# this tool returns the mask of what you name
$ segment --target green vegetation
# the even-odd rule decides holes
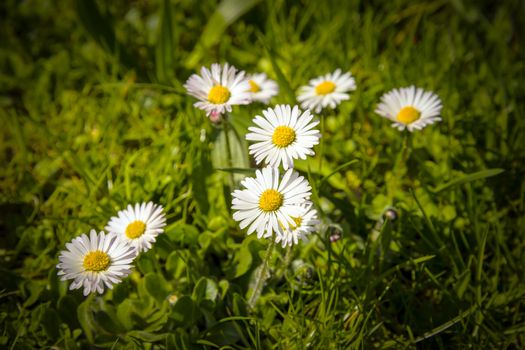
[[[525,4],[521,1],[345,1],[223,0],[219,5],[214,1],[26,1],[4,0],[0,6],[0,122],[0,347],[8,349],[58,348],[283,349],[415,348],[424,349],[521,349],[525,347],[525,180],[525,58],[524,52]],[[327,114],[322,150],[316,146],[317,156],[296,166],[314,186],[314,202],[322,210],[324,225],[310,240],[288,250],[275,247],[268,280],[253,311],[246,304],[268,242],[245,234],[231,218],[229,176],[227,166],[224,132],[191,105],[196,101],[186,95],[182,85],[191,73],[214,62],[228,62],[248,72],[263,71],[279,82],[281,92],[273,103],[295,103],[295,90],[313,77],[340,68],[355,75],[358,89],[336,111]],[[165,206],[168,225],[152,250],[139,256],[133,275],[103,295],[84,298],[80,290],[72,291],[56,275],[57,255],[72,238],[93,228],[101,231],[111,216],[128,204],[149,199]],[[381,95],[392,88],[414,84],[437,93],[443,101],[443,121],[411,134],[409,140],[373,111]],[[231,136],[236,168],[250,168],[244,132],[263,105],[234,107]],[[401,157],[404,141],[411,152]],[[238,172],[234,181],[239,181],[246,173]]]

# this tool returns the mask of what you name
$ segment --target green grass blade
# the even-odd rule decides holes
[[[358,162],[360,160],[355,159],[353,160],[348,162],[338,167],[330,173],[322,178],[319,183],[319,187],[321,187],[324,183],[327,180],[332,176],[342,170]]]
[[[101,13],[95,1],[93,0],[75,0],[75,7],[77,16],[83,26],[88,33],[102,48],[113,56],[117,58],[122,65],[129,69],[134,69],[138,75],[142,77],[142,70],[137,68],[138,66],[132,56],[116,38],[115,31],[109,18]]]
[[[463,319],[471,314],[477,309],[476,305],[473,305],[468,309],[464,311],[454,318],[447,322],[435,328],[430,331],[425,333],[421,336],[415,339],[415,343],[417,343],[432,337],[444,331],[459,322]]]
[[[257,4],[261,0],[223,0],[208,21],[198,42],[186,61],[184,65],[188,68],[195,68],[207,52],[209,48],[218,43],[227,27],[233,23]]]
[[[241,168],[234,167],[230,168],[215,168],[214,170],[222,171],[224,172],[238,174],[243,174],[253,176],[255,173],[256,169],[250,168]]]
[[[277,54],[267,46],[265,46],[267,56],[271,63],[273,69],[276,75],[279,85],[284,91],[287,97],[287,102],[291,104],[295,103],[296,99],[295,94],[288,80],[285,76],[276,60]],[[263,42],[262,40],[259,41]]]
[[[469,174],[462,177],[457,178],[446,183],[433,189],[429,190],[434,193],[439,193],[449,189],[454,186],[470,182],[477,180],[495,176],[505,171],[504,169],[498,168],[489,169]]]
[[[177,39],[175,29],[175,23],[174,19],[175,15],[173,7],[169,0],[164,0],[160,10],[160,20],[157,44],[156,45],[156,52],[155,56],[156,64],[156,74],[159,81],[168,84],[175,79],[175,71],[176,61],[175,56],[177,45]]]

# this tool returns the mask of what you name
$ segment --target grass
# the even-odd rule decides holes
[[[8,349],[57,348],[289,349],[316,348],[520,349],[525,346],[524,222],[525,188],[524,104],[523,2],[511,0],[503,3],[455,1],[327,2],[241,1],[225,0],[218,6],[214,1],[98,2],[93,1],[49,2],[8,0],[1,4],[1,81],[0,254],[0,345]],[[279,82],[281,92],[274,103],[295,103],[295,90],[311,78],[339,67],[355,75],[358,87],[351,99],[326,116],[322,153],[296,167],[311,180],[315,204],[322,211],[324,224],[311,240],[288,251],[277,246],[270,265],[271,274],[253,311],[246,304],[268,243],[241,231],[231,217],[229,179],[226,146],[224,132],[193,107],[182,86],[191,73],[218,60],[248,71],[264,71]],[[68,240],[92,228],[102,230],[109,218],[130,202],[152,200],[165,206],[169,225],[152,250],[140,256],[132,276],[102,296],[84,297],[56,277],[57,256]],[[414,84],[434,91],[443,99],[442,121],[406,138],[373,112],[380,96],[389,89]],[[250,168],[243,134],[262,104],[234,109],[230,138],[235,168]],[[247,173],[236,172],[233,181],[241,180]]]

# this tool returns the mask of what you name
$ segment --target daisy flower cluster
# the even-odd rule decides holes
[[[321,136],[320,132],[315,128],[319,123],[309,111],[301,111],[298,106],[278,105],[262,111],[262,115],[257,115],[253,120],[254,126],[248,128],[250,132],[246,135],[246,139],[253,142],[249,149],[257,164],[264,166],[261,170],[257,170],[255,178],[247,177],[241,183],[243,190],[237,190],[232,193],[233,198],[232,207],[236,211],[233,215],[234,220],[238,221],[241,229],[248,228],[248,235],[256,231],[258,237],[273,238],[284,247],[298,243],[299,239],[304,239],[306,235],[314,231],[318,223],[317,214],[310,199],[311,187],[306,179],[293,169],[295,159],[304,159],[315,154],[312,148],[318,143]],[[279,166],[283,167],[284,173],[281,178]]]
[[[245,105],[255,102],[269,104],[271,99],[279,94],[279,88],[276,82],[268,78],[265,73],[256,73],[248,75],[227,63],[223,65],[216,63],[211,65],[211,69],[202,66],[200,74],[192,74],[184,85],[189,95],[198,99],[194,106],[205,111],[212,121],[219,121],[222,114],[231,113],[233,105]],[[375,112],[379,115],[392,121],[392,126],[402,131],[406,129],[411,132],[422,128],[441,120],[440,114],[442,106],[440,98],[432,92],[414,86],[392,89],[382,96]],[[318,113],[328,108],[334,109],[342,102],[350,99],[350,92],[356,90],[356,84],[355,79],[350,72],[343,72],[340,68],[334,71],[312,79],[307,84],[299,88],[297,94],[297,100],[303,110]]]
[[[241,181],[242,189],[233,191],[233,217],[248,234],[255,232],[259,238],[273,238],[284,246],[297,244],[299,239],[314,231],[318,223],[317,212],[310,200],[311,188],[307,180],[294,170],[294,160],[306,158],[315,154],[313,147],[318,144],[321,136],[320,131],[314,128],[320,123],[311,112],[319,113],[328,108],[334,109],[342,102],[350,99],[350,92],[356,90],[356,82],[351,73],[336,69],[335,71],[312,79],[298,90],[297,100],[301,106],[279,105],[263,110],[261,114],[254,117],[245,139],[250,142],[249,152],[261,169],[256,170],[255,177],[248,177]],[[205,111],[212,121],[217,121],[221,115],[232,111],[232,106],[261,102],[267,105],[279,91],[278,84],[263,73],[249,75],[226,63],[222,65],[215,63],[208,69],[202,66],[200,74],[193,74],[184,85],[190,95],[198,99],[194,106]],[[382,96],[376,110],[377,114],[392,121],[392,126],[400,130],[418,130],[440,120],[441,102],[437,95],[412,86],[405,88],[395,89]]]
[[[293,170],[295,159],[303,159],[314,154],[313,147],[319,143],[320,133],[315,128],[319,123],[308,109],[302,112],[298,106],[278,105],[273,108],[268,108],[254,118],[246,139],[253,142],[249,149],[257,164],[262,165],[262,169],[257,170],[255,178],[247,177],[241,183],[244,189],[234,191],[232,207],[235,211],[233,218],[240,223],[241,229],[248,228],[248,235],[256,231],[258,237],[273,238],[284,246],[296,244],[309,233],[313,231],[317,222],[317,213],[310,200],[311,188],[306,179]],[[276,82],[271,80],[263,73],[247,75],[242,71],[238,71],[228,64],[223,65],[213,64],[210,71],[203,66],[200,75],[193,74],[184,85],[190,95],[198,99],[194,106],[205,111],[212,121],[216,121],[218,116],[231,111],[233,105],[247,104],[255,101],[268,104],[273,96],[277,95],[279,90]],[[285,170],[281,177],[280,166]]]
[[[266,109],[254,117],[245,137],[250,142],[249,153],[261,168],[256,170],[255,177],[247,177],[241,181],[242,189],[235,190],[232,194],[233,217],[248,234],[256,233],[258,238],[271,238],[284,247],[296,244],[314,231],[319,223],[317,211],[311,199],[311,187],[307,180],[294,169],[294,161],[315,155],[314,146],[318,144],[322,134],[316,128],[319,122],[312,112],[318,113],[327,108],[335,109],[342,101],[350,99],[350,92],[356,89],[355,80],[351,73],[338,70],[310,80],[308,84],[299,89],[297,99],[301,106],[278,105]],[[85,296],[91,293],[103,293],[105,288],[111,288],[131,273],[134,260],[140,253],[151,249],[158,235],[163,233],[166,225],[166,218],[162,206],[149,202],[129,205],[111,218],[105,227],[107,232],[92,230],[73,239],[59,255],[58,274],[62,280],[72,280],[70,290],[82,288]],[[211,120],[218,121],[223,114],[230,113],[234,105],[246,105],[256,101],[267,105],[279,92],[278,84],[263,73],[247,74],[228,64],[213,64],[210,69],[203,66],[199,74],[193,74],[184,85],[190,95],[198,99],[194,106],[205,111]],[[376,113],[392,122],[392,126],[400,130],[415,131],[441,120],[442,102],[434,93],[412,86],[393,90],[383,95],[376,109]]]
[[[84,296],[93,293],[103,294],[105,287],[112,289],[114,284],[118,284],[131,273],[134,259],[142,252],[149,250],[159,234],[163,233],[167,221],[162,206],[150,202],[128,205],[127,209],[119,211],[116,217],[112,217],[106,227],[107,232],[91,230],[89,234],[82,234],[66,244],[66,249],[59,254],[58,274],[62,281],[73,280],[70,286],[70,290],[82,288]]]
[[[197,108],[205,111],[210,118],[216,118],[222,114],[231,112],[234,105],[246,105],[254,101],[259,101],[267,104],[273,96],[277,95],[279,90],[276,82],[267,78],[264,73],[247,76],[244,71],[239,71],[234,67],[227,63],[222,66],[217,63],[211,65],[211,69],[204,67],[201,68],[200,74],[192,74],[184,85],[189,95],[190,95],[200,100],[193,105]]]

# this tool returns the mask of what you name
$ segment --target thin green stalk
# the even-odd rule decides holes
[[[223,126],[223,130],[225,134],[225,137],[227,152],[228,167],[231,169],[233,168],[233,160],[232,156],[230,140],[229,135],[229,115],[225,114],[222,122]],[[230,189],[233,190],[235,185],[234,175],[230,170],[229,175]]]
[[[403,138],[401,148],[397,156],[393,169],[393,173],[400,182],[405,177],[407,170],[408,170],[406,166],[411,152],[411,143],[410,136],[409,132],[405,130],[403,133]]]
[[[319,176],[322,177],[323,173],[322,173],[323,153],[325,133],[325,114],[323,111],[320,115],[321,121],[321,135],[319,147],[319,159],[318,168]]]
[[[293,256],[293,247],[294,246],[290,245],[286,248],[286,253],[284,258],[283,263],[280,270],[279,277],[281,277],[285,274],[288,267],[289,266]]]
[[[266,274],[269,264],[270,259],[275,245],[275,240],[273,235],[267,248],[265,256],[263,261],[262,266],[258,274],[255,287],[252,293],[248,302],[248,306],[253,309],[257,300],[262,292],[262,288],[266,279],[267,279]]]
[[[397,156],[395,167],[396,169],[404,164],[405,164],[408,159],[411,150],[409,149],[411,148],[409,144],[409,134],[407,130],[403,131],[403,138],[401,148]]]

